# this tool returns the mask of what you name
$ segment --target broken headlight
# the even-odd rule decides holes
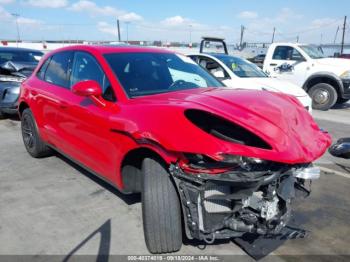
[[[201,154],[192,154],[186,153],[185,156],[188,162],[187,164],[192,168],[199,169],[211,169],[232,168],[239,167],[248,170],[254,165],[261,165],[269,163],[269,161],[264,160],[257,158],[241,156],[237,155],[227,154],[220,154],[216,160],[208,156]]]
[[[268,162],[259,158],[247,157],[237,155],[227,154],[220,154],[221,162],[236,164],[261,164],[266,163]]]

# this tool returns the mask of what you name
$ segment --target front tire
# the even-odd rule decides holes
[[[21,126],[22,136],[25,147],[27,151],[32,157],[37,158],[48,156],[52,153],[50,148],[44,143],[40,137],[36,123],[31,111],[29,108],[28,108],[23,111],[21,119]]]
[[[329,109],[333,106],[334,106],[338,98],[338,95],[336,89],[332,86],[326,83],[320,83],[311,87],[308,93],[312,99],[312,105],[313,109],[324,110],[324,111]]]
[[[145,241],[148,249],[152,253],[165,253],[178,251],[181,247],[182,243],[181,210],[178,194],[169,174],[163,166],[157,161],[153,159],[147,158],[143,162],[142,170],[143,170],[142,210]]]

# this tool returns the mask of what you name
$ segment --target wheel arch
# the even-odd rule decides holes
[[[337,75],[334,74],[329,72],[322,72],[320,73],[314,74],[309,77],[305,82],[303,86],[303,89],[307,92],[309,91],[311,87],[317,84],[321,83],[325,83],[329,84],[335,88],[339,96],[340,95],[344,92],[344,90],[342,82]]]
[[[24,110],[28,108],[30,108],[30,106],[24,101],[20,102],[20,103],[18,107],[18,112],[20,117],[21,117]]]
[[[150,146],[146,145],[141,145],[140,147],[134,148],[127,152],[123,158],[121,162],[119,171],[121,180],[121,188],[124,193],[137,193],[141,192],[142,172],[142,163],[145,158],[151,158],[157,160],[161,164],[167,169],[171,162],[177,158],[173,156],[170,156],[168,152],[164,152],[163,150]]]

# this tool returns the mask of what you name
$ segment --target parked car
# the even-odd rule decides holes
[[[43,54],[42,52],[36,50],[21,48],[0,47],[0,118],[4,118],[4,114],[17,114],[18,99],[19,95],[20,85],[34,70]]]
[[[270,77],[254,64],[242,58],[220,53],[200,53],[196,54],[187,55],[197,63],[207,70],[222,82],[225,86],[237,89],[240,88],[272,91],[285,93],[296,97],[303,106],[311,113],[312,111],[312,103],[311,99],[303,89],[289,82]]]
[[[272,43],[268,49],[264,63],[263,70],[273,77],[288,81],[301,87],[309,94],[312,99],[313,108],[321,110],[327,110],[336,104],[346,103],[350,98],[350,62],[348,59],[334,58],[327,58],[319,50],[317,46],[297,43]]]
[[[247,59],[249,61],[255,64],[259,67],[262,68],[263,66],[264,60],[266,56],[266,54],[259,54],[251,58]]]
[[[204,240],[209,243],[215,240],[240,236],[248,232],[260,235],[297,236],[301,231],[285,227],[291,215],[291,201],[296,191],[309,192],[306,188],[307,180],[318,178],[319,170],[312,166],[312,162],[321,156],[331,143],[330,136],[319,128],[310,115],[295,98],[279,93],[251,90],[234,90],[221,87],[221,83],[189,58],[166,50],[127,46],[72,46],[53,51],[44,57],[30,78],[22,83],[19,108],[24,145],[29,154],[34,157],[49,156],[52,149],[56,150],[113,185],[125,194],[142,192],[142,209],[145,241],[150,252],[157,253],[177,251],[181,248],[183,227],[187,237]]]
[[[346,137],[348,138],[342,138],[340,139],[334,144],[329,148],[329,153],[334,156],[337,157],[346,159],[350,159],[350,137]]]

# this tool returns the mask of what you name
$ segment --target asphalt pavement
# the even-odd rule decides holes
[[[140,199],[139,195],[124,196],[113,188],[58,154],[45,159],[33,159],[25,152],[20,133],[20,121],[13,119],[0,120],[0,260],[2,255],[59,255],[60,260],[66,258],[69,262],[70,255],[82,254],[94,256],[98,254],[127,255],[149,255],[144,242]],[[305,239],[288,240],[263,260],[288,261],[303,260],[312,260],[312,255],[317,255],[317,260],[346,261],[350,252],[349,246],[350,240],[350,161],[336,159],[327,153],[315,163],[322,167],[323,173],[320,179],[312,183],[312,196],[296,203],[296,215],[303,223],[303,227],[310,231]],[[350,136],[350,103],[342,107],[325,112],[315,111],[314,116],[319,125],[333,136],[335,140],[341,137]],[[250,257],[242,256],[246,253],[232,241],[222,241],[206,246],[195,241],[186,241],[181,250],[175,255],[237,255],[250,261]]]

